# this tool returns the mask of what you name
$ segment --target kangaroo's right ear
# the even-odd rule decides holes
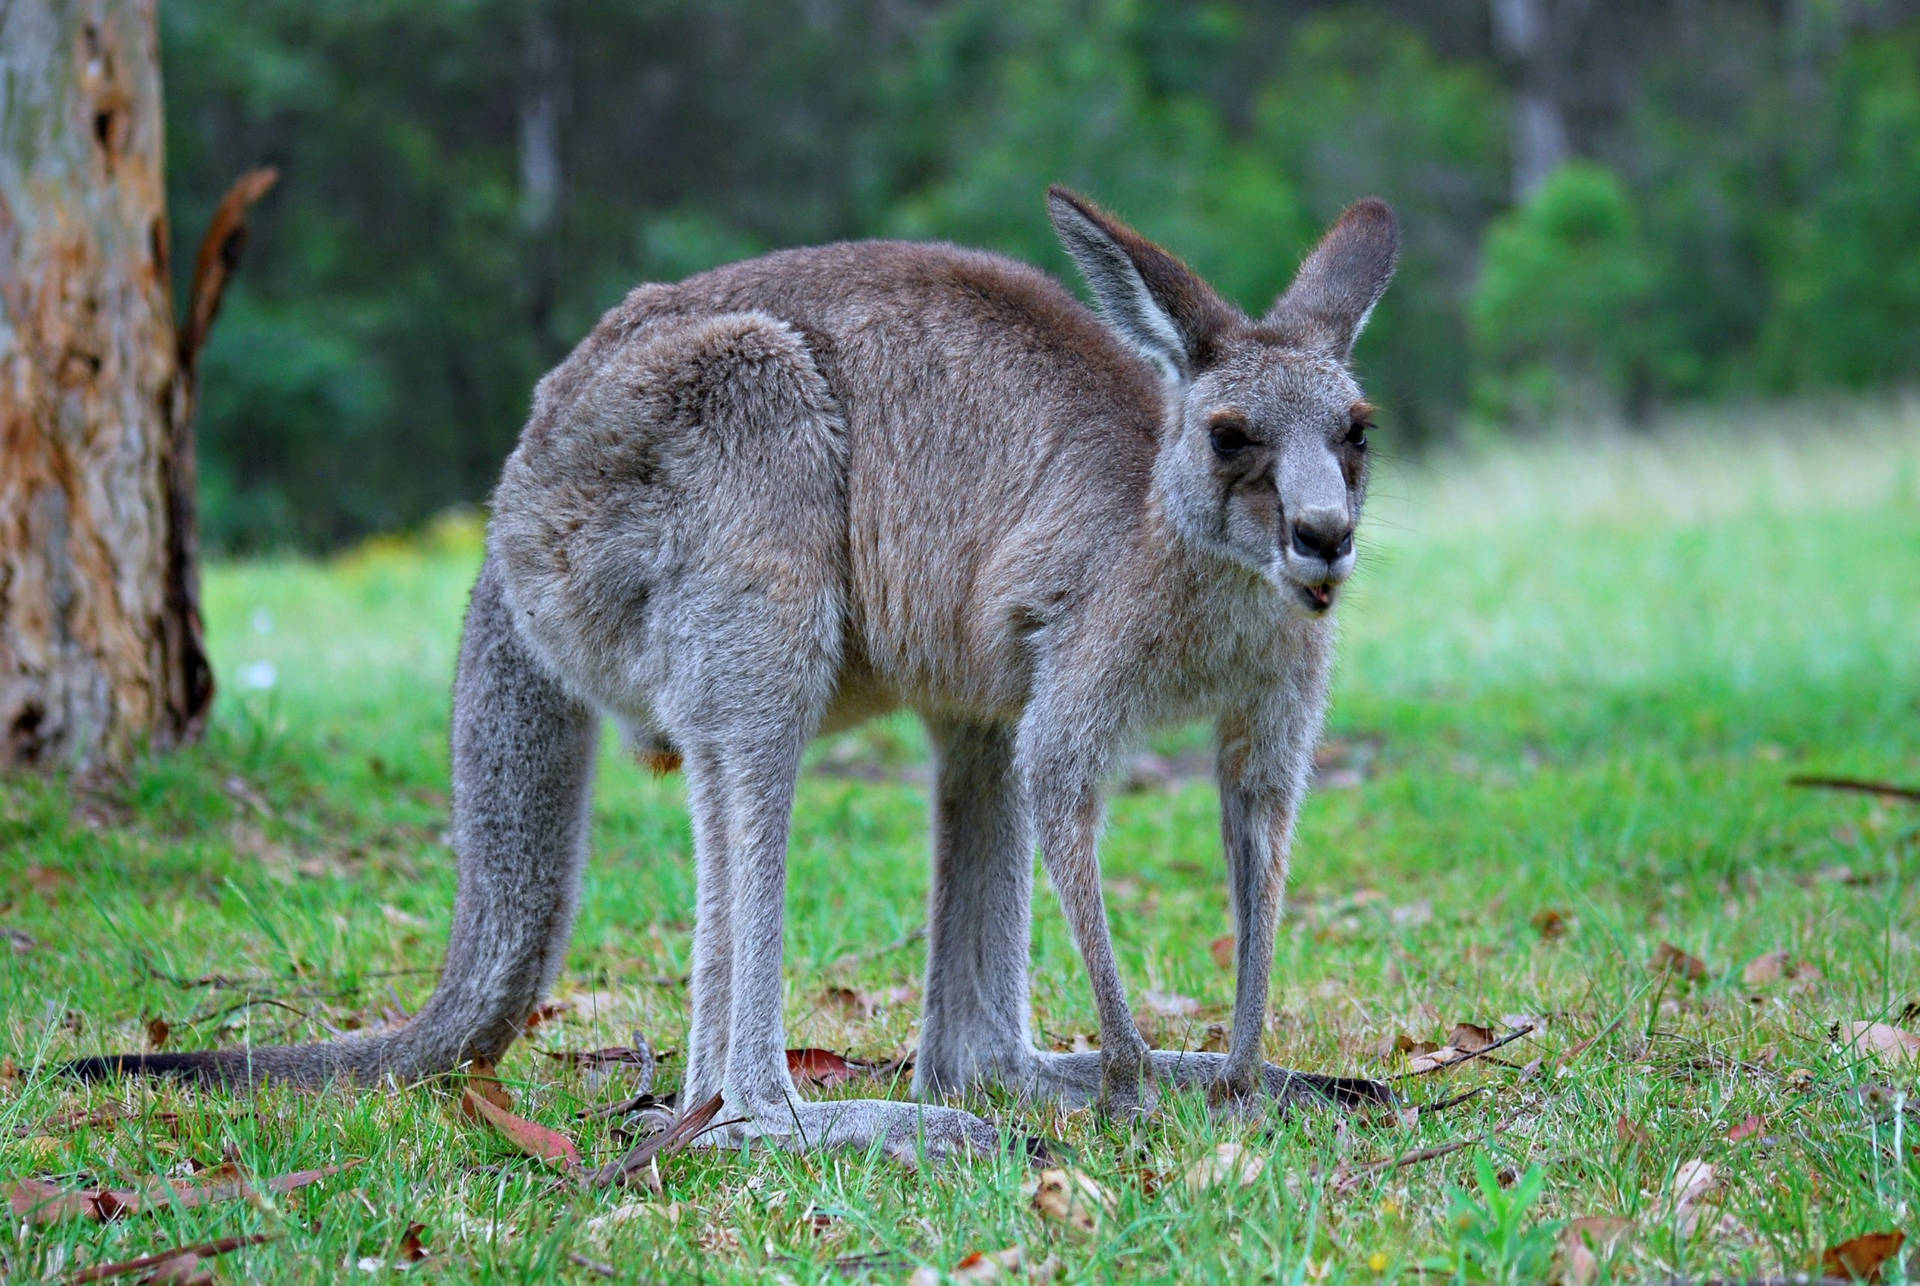
[[[1326,351],[1345,363],[1362,328],[1392,278],[1398,256],[1399,234],[1395,216],[1385,201],[1369,197],[1348,207],[1303,263],[1290,287],[1275,303],[1261,324],[1285,333],[1291,342]]]
[[[1057,184],[1048,190],[1048,209],[1056,232],[1084,275],[1109,326],[1136,349],[1162,367],[1169,382],[1181,382],[1209,363],[1215,338],[1235,323],[1238,314],[1181,261],[1077,194]]]

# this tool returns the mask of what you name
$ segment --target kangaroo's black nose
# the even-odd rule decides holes
[[[1351,552],[1353,545],[1353,528],[1344,515],[1330,510],[1322,510],[1303,515],[1292,523],[1291,537],[1294,550],[1303,557],[1316,558],[1331,563]]]

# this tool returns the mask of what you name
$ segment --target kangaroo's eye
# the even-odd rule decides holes
[[[1214,418],[1210,424],[1210,439],[1213,450],[1223,458],[1233,457],[1252,445],[1252,438],[1247,434],[1245,421],[1234,415],[1223,415]]]
[[[1359,449],[1365,449],[1367,445],[1366,431],[1373,426],[1366,423],[1354,423],[1345,437],[1345,441],[1349,446]]]

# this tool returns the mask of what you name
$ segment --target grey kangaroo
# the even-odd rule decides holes
[[[684,759],[698,868],[690,1046],[681,1103],[724,1096],[727,1139],[943,1153],[996,1147],[995,1129],[947,1104],[799,1100],[784,1061],[781,960],[789,821],[803,749],[811,738],[901,706],[922,715],[938,762],[925,1012],[912,1089],[922,1101],[997,1083],[1021,1095],[1142,1110],[1158,1085],[1206,1086],[1221,1103],[1369,1095],[1370,1083],[1296,1074],[1262,1061],[1271,967],[1292,833],[1325,707],[1336,595],[1353,568],[1371,412],[1347,366],[1352,343],[1389,282],[1398,246],[1392,211],[1377,199],[1347,209],[1263,318],[1251,321],[1173,257],[1077,194],[1051,189],[1048,210],[1103,316],[1027,265],[947,245],[865,242],[787,251],[632,291],[537,388],[530,420],[504,469],[460,654],[453,709],[453,832],[460,872],[450,946],[438,987],[416,1018],[395,1032],[308,1045],[85,1061],[71,1071],[151,1070],[228,1083],[415,1077],[502,1055],[562,965],[581,883],[599,716],[612,717],[637,752]],[[1213,718],[1237,971],[1232,1035],[1225,1055],[1149,1050],[1135,1027],[1109,935],[1096,851],[1104,778],[1129,740],[1155,724]],[[1092,981],[1101,1048],[1085,1055],[1038,1052],[1029,1035],[1030,908],[1035,841]]]

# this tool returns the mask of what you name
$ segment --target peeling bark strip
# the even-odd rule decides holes
[[[142,741],[164,747],[197,737],[212,699],[212,677],[203,648],[198,607],[192,438],[193,363],[244,235],[243,212],[272,182],[272,174],[248,174],[223,204],[196,274],[193,316],[178,336],[171,313],[156,18],[153,0],[13,0],[0,6],[0,79],[8,87],[0,112],[0,764],[86,765],[126,758]]]

